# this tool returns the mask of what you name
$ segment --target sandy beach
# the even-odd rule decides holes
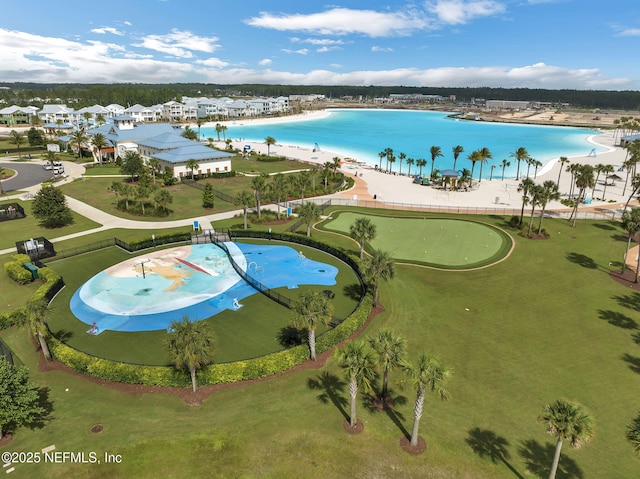
[[[492,179],[490,169],[485,167],[482,180],[470,191],[446,191],[433,187],[414,184],[411,177],[384,173],[369,167],[343,161],[341,171],[359,178],[354,190],[337,195],[343,197],[361,200],[372,200],[374,196],[381,203],[445,207],[489,208],[509,210],[520,209],[522,205],[521,195],[517,190],[520,181],[515,179],[500,180],[500,167],[495,167]],[[608,130],[589,138],[589,142],[596,146],[606,147],[606,151],[598,154],[569,157],[570,163],[613,165],[616,174],[623,179],[613,182],[609,180],[605,190],[605,178],[601,174],[595,189],[591,206],[584,205],[579,209],[617,209],[626,202],[630,193],[630,186],[625,187],[626,171],[618,171],[627,156],[626,150],[616,145],[615,130]],[[270,147],[271,154],[321,165],[332,161],[335,156],[345,161],[346,156],[339,151],[317,151],[297,145],[276,143]],[[548,180],[557,181],[560,173],[560,191],[563,197],[567,197],[571,187],[571,175],[565,171],[560,172],[560,163],[555,159],[542,166],[534,179],[532,170],[529,175],[538,185]],[[264,124],[317,119],[330,115],[328,111],[316,111],[294,116],[274,118],[238,120],[233,124]],[[250,145],[252,150],[266,154],[268,146],[264,143],[234,140],[232,146],[241,150],[245,145]],[[568,210],[558,200],[547,205],[548,210]],[[527,173],[524,162],[521,166],[521,178]],[[217,147],[225,148],[224,142],[215,142]],[[417,173],[418,169],[414,166],[411,173]],[[605,201],[594,199],[603,197],[605,193]],[[215,122],[206,125],[215,127]]]

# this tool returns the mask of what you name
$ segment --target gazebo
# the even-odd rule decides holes
[[[440,174],[443,179],[443,183],[445,186],[445,190],[446,188],[446,183],[448,182],[450,183],[452,187],[456,186],[457,180],[460,175],[458,171],[451,169],[440,170]]]

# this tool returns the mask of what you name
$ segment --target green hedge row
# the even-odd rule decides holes
[[[76,371],[94,377],[110,381],[170,387],[185,387],[190,385],[190,375],[185,371],[180,371],[168,366],[143,366],[123,363],[95,357],[74,349],[51,336],[48,341],[53,356]],[[310,358],[308,345],[302,345],[258,358],[230,363],[212,364],[197,372],[198,385],[211,385],[258,379],[286,371]],[[372,309],[372,298],[368,294],[357,310],[336,327],[319,336],[316,346],[318,352],[326,351],[356,332],[366,321]]]
[[[12,280],[22,285],[32,282],[33,277],[31,272],[24,268],[25,264],[31,261],[30,257],[25,254],[17,254],[13,256],[13,261],[11,261],[4,263],[4,267],[5,271]]]
[[[191,235],[190,231],[185,233],[178,233],[156,236],[155,239],[148,239],[127,243],[116,238],[116,244],[121,247],[130,252],[132,252],[150,248],[161,245],[174,243],[191,240]]]

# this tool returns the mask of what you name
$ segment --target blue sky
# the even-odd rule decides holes
[[[640,10],[637,0],[510,0],[348,1],[333,4],[310,0],[229,1],[197,0],[110,0],[105,2],[24,0],[3,2],[0,23],[0,81],[109,83],[122,82],[163,83],[180,82],[351,85],[390,85],[455,87],[476,86],[564,89],[640,90],[640,70],[635,59],[640,43]]]

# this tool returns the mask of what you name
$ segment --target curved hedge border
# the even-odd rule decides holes
[[[90,376],[110,381],[138,384],[171,387],[185,387],[191,385],[190,376],[186,371],[177,370],[172,366],[144,366],[124,363],[92,356],[71,347],[50,335],[47,339],[52,355],[75,371]],[[197,375],[198,385],[214,385],[262,378],[284,372],[309,359],[309,347],[305,344],[257,358],[229,363],[214,363],[198,371]],[[316,349],[318,353],[328,350],[358,331],[366,322],[371,312],[373,303],[371,294],[367,291],[355,311],[339,324],[321,335],[317,338]],[[277,238],[316,247],[332,254],[353,267],[360,277],[359,265],[355,259],[342,251],[309,238],[296,235],[282,234]],[[259,232],[255,237],[263,237]],[[40,288],[34,296],[38,295]],[[275,239],[275,234],[270,236]]]

